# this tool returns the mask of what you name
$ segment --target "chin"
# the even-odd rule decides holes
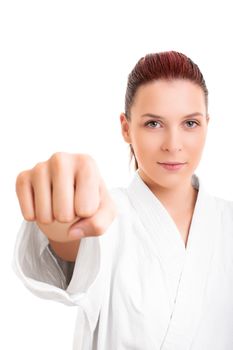
[[[161,171],[158,175],[158,171],[154,171],[153,174],[151,172],[149,177],[151,181],[161,187],[168,188],[172,189],[173,188],[180,185],[190,179],[191,179],[192,175],[189,171],[189,173],[182,173],[179,171],[169,172],[169,171],[161,173]]]

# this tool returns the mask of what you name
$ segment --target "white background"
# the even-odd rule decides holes
[[[11,265],[14,243],[22,218],[15,192],[15,178],[20,171],[33,167],[37,162],[46,160],[56,151],[90,153],[96,160],[108,187],[127,184],[130,175],[128,146],[121,137],[119,115],[124,109],[124,96],[128,74],[139,59],[147,53],[169,50],[182,51],[197,63],[205,78],[209,92],[209,105],[210,119],[207,142],[200,166],[196,172],[203,180],[208,190],[218,196],[233,200],[233,170],[232,161],[233,139],[232,89],[233,69],[232,33],[233,27],[229,1],[147,1],[100,1],[2,0],[0,7],[0,140],[1,231],[0,274],[1,293],[0,318],[1,326],[0,349],[49,349],[63,350],[72,348],[74,325],[76,314],[75,308],[37,298],[28,291],[13,273]]]

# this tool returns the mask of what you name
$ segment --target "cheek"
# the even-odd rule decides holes
[[[152,153],[159,151],[164,141],[162,134],[155,135],[152,133],[147,133],[139,132],[134,131],[133,138],[132,140],[135,153],[141,158],[145,158],[150,157]],[[180,135],[180,141],[183,147],[183,150],[187,152],[191,155],[198,157],[202,150],[204,146],[206,137],[204,130],[203,132],[199,132],[187,133]]]
[[[188,135],[188,136],[185,140],[185,141],[184,145],[190,149],[191,151],[193,148],[194,152],[196,149],[196,152],[204,147],[205,141],[205,137],[204,133],[199,133],[191,135],[193,134]]]
[[[147,135],[143,135],[141,134],[136,137],[134,141],[134,147],[135,151],[139,154],[143,154],[143,156],[149,156],[150,152],[154,152],[152,151],[158,150],[159,144],[159,142],[158,138],[154,137],[150,137]]]

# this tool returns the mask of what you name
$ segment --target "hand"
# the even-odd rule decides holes
[[[74,154],[59,152],[52,155],[47,161],[36,164],[32,169],[24,171],[18,174],[16,181],[16,191],[23,217],[28,221],[35,221],[42,231],[50,240],[58,242],[71,242],[81,237],[74,234],[74,229],[78,227],[82,228],[84,232],[84,236],[97,236],[103,234],[114,219],[117,213],[116,205],[111,198],[94,160],[90,155],[84,154]]]

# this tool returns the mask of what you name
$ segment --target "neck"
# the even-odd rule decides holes
[[[173,190],[167,190],[157,191],[153,192],[159,199],[169,212],[175,216],[178,215],[183,214],[187,214],[193,211],[195,205],[198,192],[190,183],[187,187],[182,186],[182,188],[176,188]]]
[[[155,183],[149,179],[145,179],[147,178],[139,172],[143,180],[150,189],[156,196],[161,202],[169,212],[175,216],[180,214],[189,213],[193,211],[195,205],[198,192],[192,185],[191,178],[184,182],[183,180],[181,186],[176,186],[172,188],[163,187]]]

